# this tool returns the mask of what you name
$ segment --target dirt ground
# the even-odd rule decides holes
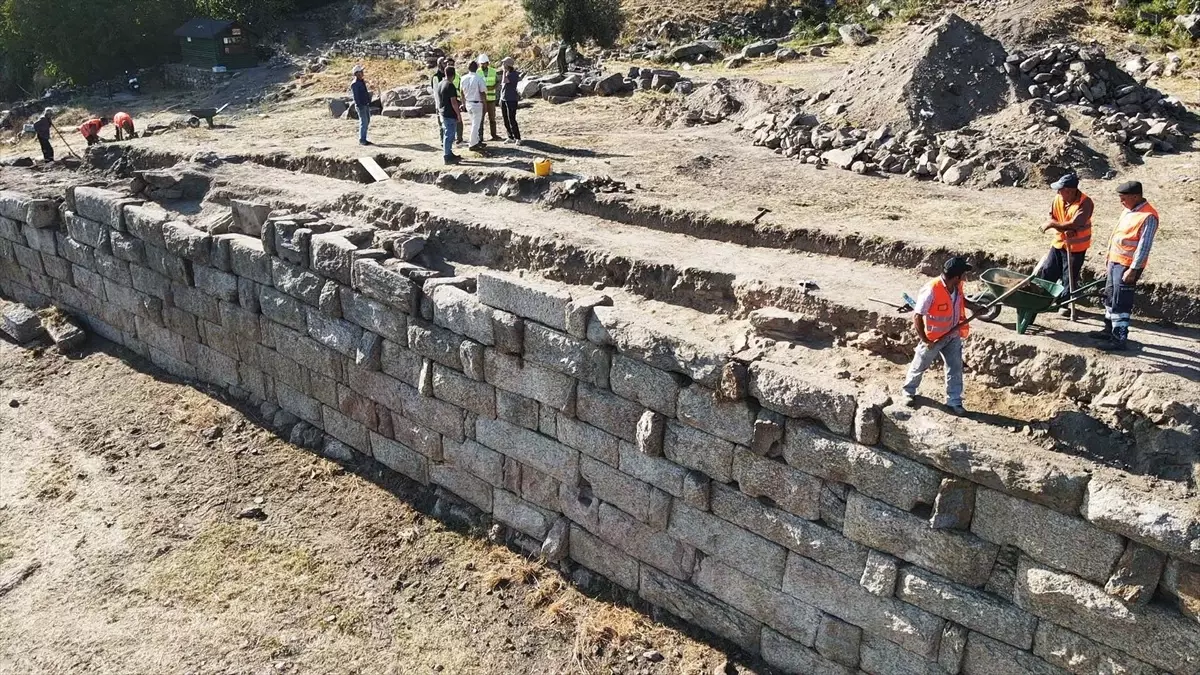
[[[455,530],[423,513],[432,500],[416,484],[383,482],[377,469],[349,470],[281,441],[231,406],[153,370],[126,363],[100,340],[76,361],[0,342],[0,673],[689,673],[767,673],[771,671],[641,615],[606,592],[590,598],[566,583],[566,577],[488,542],[482,531]],[[262,510],[262,519],[239,517],[255,506]]]

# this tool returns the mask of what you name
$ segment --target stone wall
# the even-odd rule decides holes
[[[230,80],[236,71],[231,71],[219,73],[207,68],[202,68],[179,63],[162,65],[164,83],[168,86],[180,88],[211,88]]]
[[[409,261],[420,242],[369,228],[339,228],[313,215],[267,213],[268,208],[235,201],[224,235],[199,231],[157,207],[98,188],[76,187],[61,204],[0,192],[0,291],[31,305],[55,304],[85,320],[94,331],[178,376],[217,385],[272,412],[290,427],[292,439],[343,461],[365,456],[436,490],[445,504],[470,505],[511,529],[516,544],[590,569],[654,604],[796,673],[1174,673],[1200,673],[1200,523],[1195,504],[1171,503],[1136,488],[1129,475],[1043,449],[1032,439],[983,422],[890,406],[879,391],[863,391],[819,363],[798,366],[735,359],[686,334],[643,319],[598,293],[497,272],[448,279]]]

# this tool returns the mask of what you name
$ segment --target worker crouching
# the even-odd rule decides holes
[[[913,326],[919,341],[902,389],[902,400],[907,405],[912,405],[925,371],[940,358],[945,365],[946,404],[955,415],[967,414],[963,404],[963,356],[962,339],[969,335],[969,326],[966,322],[966,303],[964,285],[966,275],[974,269],[964,257],[953,257],[944,263],[942,274],[925,285],[917,298]]]
[[[78,130],[84,137],[89,147],[100,142],[99,133],[101,129],[109,123],[109,119],[105,117],[100,117],[88,120],[79,126]]]
[[[132,116],[125,112],[117,112],[114,116],[112,121],[116,129],[116,140],[119,141],[137,138],[135,126]]]

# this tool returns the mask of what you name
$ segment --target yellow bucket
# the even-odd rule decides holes
[[[536,176],[541,177],[549,176],[551,172],[552,162],[546,158],[538,158],[534,160],[534,172]]]

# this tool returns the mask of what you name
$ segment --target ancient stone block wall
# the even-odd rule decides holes
[[[518,543],[590,569],[663,609],[761,655],[782,670],[798,673],[1200,673],[1200,535],[1194,513],[1159,503],[1120,472],[1041,449],[1033,440],[984,423],[888,406],[886,397],[831,376],[832,369],[736,360],[682,333],[637,318],[597,293],[490,271],[473,279],[444,277],[410,262],[411,244],[365,228],[339,229],[310,215],[267,214],[265,207],[235,202],[230,234],[203,233],[158,208],[97,188],[77,187],[61,203],[0,192],[0,291],[31,305],[55,304],[84,319],[93,330],[176,375],[218,385],[247,400],[276,405],[296,420],[291,437],[342,460],[364,455],[437,490],[445,501],[463,500],[516,532]]]

